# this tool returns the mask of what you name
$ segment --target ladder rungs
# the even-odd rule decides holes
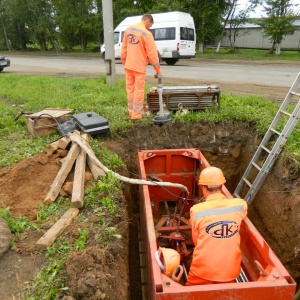
[[[261,171],[261,169],[256,163],[252,162],[252,165],[257,169],[260,171]]]
[[[244,182],[245,182],[251,189],[252,185],[247,179],[243,177]]]
[[[281,114],[282,113],[290,117],[293,115],[283,110],[281,110]]]
[[[272,128],[270,128],[270,130],[278,135],[281,135],[281,133]]]
[[[232,195],[236,198],[241,198],[239,194],[235,193]]]
[[[270,170],[272,168],[274,157],[279,154],[282,144],[288,137],[300,118],[299,114],[300,96],[300,73],[299,73],[294,83],[291,87],[291,89],[284,100],[278,111],[279,114],[284,114],[279,116],[276,114],[275,118],[273,119],[272,124],[269,128],[265,136],[259,146],[240,181],[233,194],[237,197],[239,197],[238,193],[245,193],[240,191],[243,189],[246,183],[249,189],[243,198],[249,205],[261,186],[263,181]],[[297,97],[296,99],[298,102],[294,111],[290,113],[286,109],[293,95]],[[289,119],[282,121],[287,121],[282,132],[277,131],[276,128],[279,130],[277,126],[279,123],[279,117],[283,117],[283,115],[288,116],[282,119]],[[273,149],[270,150],[266,147],[270,147],[270,140],[275,137],[278,140],[275,143],[277,149],[273,150]],[[262,150],[264,150],[263,156],[267,156],[262,164],[258,159],[261,154]],[[256,175],[250,176],[252,166],[257,168]],[[273,133],[277,134],[277,138],[274,135]],[[242,281],[241,277],[238,281]]]
[[[271,151],[264,146],[262,144],[260,147],[266,151],[266,152],[271,153]]]
[[[291,94],[295,95],[299,97],[300,97],[300,94],[295,92],[291,92]]]

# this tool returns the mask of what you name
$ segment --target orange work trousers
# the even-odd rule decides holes
[[[142,116],[144,109],[143,107],[144,103],[144,95],[146,75],[147,74],[125,69],[126,79],[127,102],[128,106],[128,111],[131,119],[136,120],[140,119]]]
[[[194,274],[190,272],[189,271],[187,282],[186,281],[186,286],[199,285],[211,284],[226,283],[233,283],[234,281],[234,280],[223,282],[218,282],[204,279],[204,278],[199,277]]]

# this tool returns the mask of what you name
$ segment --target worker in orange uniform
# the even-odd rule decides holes
[[[142,117],[143,111],[144,94],[146,75],[146,67],[150,61],[156,73],[155,77],[161,73],[157,48],[152,34],[149,30],[154,23],[152,15],[146,14],[142,17],[141,22],[127,28],[124,34],[122,45],[121,54],[120,56],[122,64],[125,68],[126,83],[127,99],[129,115],[132,120],[138,120]]]
[[[247,203],[242,199],[237,198],[229,199],[221,193],[221,187],[226,181],[221,169],[214,167],[208,167],[201,172],[199,180],[199,185],[202,189],[203,195],[207,201],[194,205],[190,210],[190,222],[192,229],[192,236],[195,247],[186,285],[193,285],[232,282],[240,275],[241,269],[240,230],[240,224],[247,214]]]

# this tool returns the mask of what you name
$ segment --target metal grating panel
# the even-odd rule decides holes
[[[163,102],[165,103],[168,110],[178,110],[180,105],[183,108],[195,110],[205,110],[207,107],[216,106],[219,110],[220,106],[220,90],[218,86],[179,86],[175,87],[163,87]],[[159,111],[159,98],[157,88],[153,86],[147,95],[147,103],[150,111]]]

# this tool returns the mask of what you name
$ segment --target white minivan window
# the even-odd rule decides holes
[[[194,33],[194,29],[185,27],[180,27],[180,39],[183,40],[194,41],[195,39]]]
[[[162,40],[175,40],[175,27],[170,27],[172,28],[162,28],[150,29],[150,30],[153,35],[155,41]]]
[[[114,32],[114,44],[118,44],[119,42],[119,38],[120,32]]]

